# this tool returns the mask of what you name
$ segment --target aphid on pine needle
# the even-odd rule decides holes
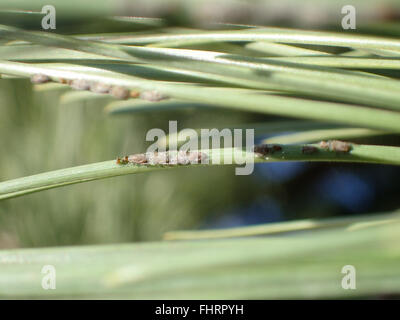
[[[128,161],[131,163],[139,164],[143,164],[147,163],[147,159],[146,154],[142,154],[137,154],[131,155],[128,157]]]
[[[69,79],[59,78],[59,82],[62,84],[66,84],[70,85],[72,82],[73,81]]]
[[[168,164],[172,165],[181,164],[188,164],[189,162],[185,159],[186,152],[179,151],[179,152],[174,151],[170,151],[168,154]]]
[[[352,147],[352,146],[350,143],[337,140],[332,140],[328,141],[321,141],[319,145],[320,145],[321,148],[325,149],[329,149],[329,151],[341,152],[345,152],[346,153],[350,151]]]
[[[282,151],[282,147],[278,145],[274,145],[262,144],[260,145],[258,145],[254,146],[254,153],[258,156],[265,156],[275,153],[273,152],[277,152]]]
[[[313,146],[303,146],[302,149],[302,153],[305,154],[313,154],[317,152],[318,150],[319,149]]]
[[[98,82],[94,82],[90,87],[90,91],[97,93],[105,94],[110,92],[109,91],[111,90],[111,86],[109,85]]]
[[[258,155],[262,156],[268,154],[270,149],[269,150],[269,146],[264,144],[265,145],[260,145],[254,146],[254,153],[256,153]]]
[[[147,160],[150,165],[165,165],[169,163],[169,156],[167,152],[149,152],[151,153],[146,153]]]
[[[167,96],[155,90],[151,91],[144,91],[140,93],[140,98],[144,100],[151,101],[153,102],[160,101],[167,98]]]
[[[190,164],[195,164],[202,163],[204,164],[208,163],[208,157],[205,153],[199,152],[189,152],[189,154],[187,155]]]
[[[168,163],[171,165],[185,165],[202,163],[206,163],[207,161],[207,155],[204,153],[196,151],[180,151],[178,152],[170,152],[169,155],[169,159]]]
[[[116,161],[117,164],[125,165],[125,164],[129,163],[129,161],[128,156],[124,156],[126,157],[120,158],[118,157]]]
[[[329,147],[329,142],[323,141],[322,140],[319,144],[320,148],[324,149],[328,149]]]
[[[80,90],[89,90],[91,86],[92,82],[87,80],[81,79],[76,79],[71,82],[70,85],[73,89]]]
[[[31,81],[32,83],[37,84],[46,83],[51,81],[51,78],[49,76],[42,74],[35,74],[31,76]]]
[[[130,95],[130,91],[127,89],[123,87],[119,86],[115,86],[111,88],[110,92],[115,98],[120,99],[127,99]]]
[[[273,152],[277,152],[282,151],[282,147],[278,145],[273,145],[272,148]]]
[[[132,98],[138,98],[140,96],[140,92],[136,90],[131,90],[129,95],[131,99]]]

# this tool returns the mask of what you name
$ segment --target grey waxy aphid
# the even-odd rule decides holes
[[[103,83],[97,82],[93,83],[92,84],[90,87],[90,91],[97,93],[105,94],[110,92],[111,88],[111,86]]]
[[[146,154],[142,154],[144,153],[140,154],[136,154],[128,156],[128,162],[138,164],[144,164],[148,162]]]
[[[81,79],[74,79],[70,84],[70,85],[73,89],[80,90],[90,90],[92,83],[92,82],[87,80]]]
[[[185,151],[179,151],[177,155],[177,160],[178,164],[183,165],[191,164],[190,163],[190,159],[189,155],[192,153]]]
[[[159,91],[154,90],[152,91],[145,91],[141,92],[139,97],[144,100],[151,101],[156,102],[154,101],[159,101],[167,98],[167,96],[159,92]]]
[[[130,95],[130,91],[126,88],[119,86],[115,86],[111,88],[110,92],[115,98],[120,99],[127,99]]]
[[[154,165],[160,164],[165,165],[169,163],[169,156],[167,152],[149,152],[151,153],[146,153],[147,160],[149,164]]]
[[[184,151],[178,151],[180,152],[174,151],[170,151],[169,154],[169,159],[168,163],[171,165],[178,165],[176,164],[184,165],[189,164],[189,160],[187,156],[188,152]]]
[[[189,152],[189,155],[188,153],[187,158],[190,164],[194,164],[203,163],[203,164],[207,163],[208,159],[206,154],[201,152],[193,151],[194,152]]]
[[[350,151],[352,147],[352,146],[350,143],[337,140],[331,140],[327,142],[325,141],[321,141],[319,145],[320,145],[321,148],[325,149],[329,149],[329,151],[341,152],[346,153]]]
[[[176,164],[185,165],[192,164],[205,163],[207,159],[206,155],[200,152],[196,151],[179,151],[176,155],[174,163],[172,163],[170,155],[170,164]]]
[[[51,78],[49,76],[42,74],[35,74],[31,76],[31,82],[35,84],[39,84],[44,83],[51,81]]]

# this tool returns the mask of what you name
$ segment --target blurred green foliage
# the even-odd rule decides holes
[[[0,202],[0,240],[4,237],[3,247],[21,246],[30,247],[153,240],[159,239],[165,231],[184,228],[195,228],[209,215],[217,215],[222,211],[251,201],[257,196],[256,183],[252,176],[240,178],[234,176],[234,167],[216,167],[177,170],[140,175],[126,176],[43,192]],[[107,116],[102,109],[110,99],[98,99],[68,104],[60,104],[60,97],[65,90],[34,91],[29,80],[13,79],[1,79],[0,84],[0,146],[1,152],[0,181],[52,170],[115,158],[122,155],[143,152],[151,142],[145,142],[146,132],[152,128],[161,128],[167,132],[169,119],[177,120],[180,129],[208,124],[219,124],[235,122],[246,116],[237,113],[188,110],[183,113],[147,113],[130,116]]]

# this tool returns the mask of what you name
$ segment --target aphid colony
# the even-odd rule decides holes
[[[145,91],[140,93],[140,98],[144,100],[151,101],[159,101],[163,100],[167,98],[167,96],[166,96],[161,93],[157,91],[153,90],[154,91]]]
[[[67,80],[61,81],[69,85],[76,90],[87,90],[91,91],[95,93],[104,94],[110,94],[116,98],[125,100],[130,97],[137,97],[139,93],[135,91],[131,91],[124,87],[118,86],[113,86],[98,82],[81,79],[77,79],[73,80]]]
[[[117,158],[116,163],[122,165],[130,163],[135,164],[163,165],[185,165],[202,163],[206,163],[207,159],[207,155],[201,152],[195,151],[180,151],[176,152],[169,151],[171,152],[151,152],[126,156],[122,158]]]
[[[137,164],[141,165],[145,164],[152,165],[185,165],[203,163],[208,163],[208,158],[206,154],[198,151],[171,151],[167,152],[151,152],[131,155],[120,158],[117,158],[116,163],[120,165],[133,164]],[[326,149],[333,152],[341,152],[346,153],[350,151],[352,147],[351,143],[335,140],[328,141],[321,141],[319,145],[321,149]],[[275,144],[270,145],[266,144],[254,146],[254,152],[257,157],[264,157],[282,151],[282,146]],[[314,146],[302,146],[302,154],[315,154],[319,149]]]
[[[99,82],[82,79],[78,79],[72,80],[62,78],[58,80],[60,83],[69,85],[72,88],[76,90],[89,90],[95,93],[104,94],[110,94],[118,99],[139,98],[150,101],[159,101],[168,98],[168,97],[157,91],[146,91],[140,92],[136,90],[130,90],[124,87],[120,86],[113,86]],[[35,84],[47,83],[48,82],[53,81],[49,76],[42,74],[34,74],[31,78],[31,82]]]
[[[46,83],[51,81],[50,77],[46,76],[48,75],[39,74],[35,74],[31,76],[31,82],[35,84],[37,84]]]
[[[319,143],[319,147],[333,152],[343,153],[347,153],[352,150],[352,146],[350,143],[337,140],[331,140],[329,141],[322,141]],[[254,152],[256,156],[263,157],[270,155],[276,152],[282,151],[282,147],[279,145],[275,145],[261,144],[263,145],[258,145],[254,147]],[[308,155],[316,153],[319,149],[314,146],[307,145],[302,147],[302,153]]]

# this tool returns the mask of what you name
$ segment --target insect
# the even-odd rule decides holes
[[[278,145],[274,145],[272,146],[273,152],[280,151],[282,150],[282,147]]]
[[[44,83],[51,81],[51,78],[49,76],[42,74],[35,74],[31,76],[31,82],[35,84],[39,84]]]
[[[159,164],[164,165],[169,163],[169,156],[167,152],[150,152],[152,153],[147,153],[146,155],[148,163],[152,165],[156,165]]]
[[[254,147],[254,153],[258,156],[265,156],[271,154],[275,153],[273,152],[278,152],[282,150],[282,147],[278,145],[274,145],[262,144],[263,145],[258,145]]]
[[[97,93],[100,93],[105,94],[110,92],[111,86],[109,85],[98,82],[94,82],[90,87],[90,91]]]
[[[66,84],[70,85],[72,82],[73,81],[69,79],[59,78],[59,82],[62,84]]]
[[[135,155],[130,155],[128,158],[128,162],[133,163],[139,164],[143,164],[147,163],[147,159],[146,154],[133,154]]]
[[[131,90],[130,93],[130,98],[138,98],[140,96],[140,92],[136,90]]]
[[[115,98],[120,99],[127,99],[130,95],[130,91],[127,89],[123,87],[117,86],[115,86],[111,88],[110,92]]]
[[[305,154],[312,154],[318,152],[318,148],[317,148],[313,146],[303,146],[302,149],[302,153]]]
[[[80,90],[89,90],[91,86],[92,83],[89,81],[82,79],[76,79],[71,82],[70,85],[73,89]]]
[[[118,157],[116,161],[117,164],[125,164],[129,163],[129,159],[128,156],[124,156],[126,157],[120,158]]]
[[[201,152],[189,152],[187,155],[190,165],[191,164],[204,163],[202,164],[208,163],[208,158],[206,154]]]
[[[188,165],[189,164],[205,163],[207,157],[204,153],[198,152],[182,151],[178,151],[180,152],[170,152],[168,162],[170,164]]]
[[[153,90],[154,91],[145,91],[140,93],[140,98],[144,100],[151,101],[156,102],[154,101],[159,101],[167,98],[167,96],[166,96],[161,93],[157,91]]]
[[[321,141],[319,145],[320,145],[321,148],[325,149],[329,149],[329,151],[341,152],[345,152],[346,153],[350,151],[352,147],[352,146],[350,143],[337,140],[332,140],[328,141]]]

